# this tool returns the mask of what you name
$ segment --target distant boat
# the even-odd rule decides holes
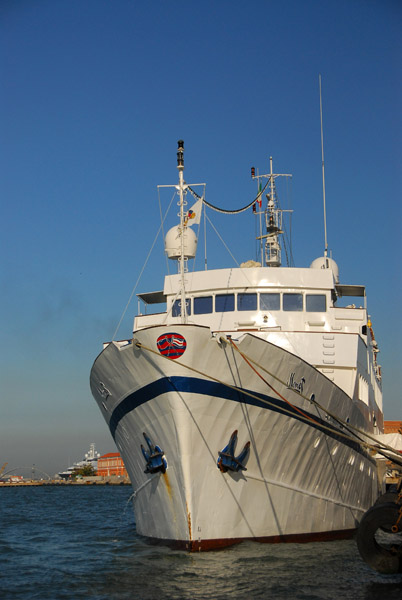
[[[381,370],[377,362],[378,347],[367,311],[365,286],[340,284],[337,264],[326,253],[312,262],[309,268],[282,267],[283,213],[278,202],[272,160],[269,174],[251,176],[260,184],[257,198],[243,209],[251,208],[262,228],[257,239],[261,249],[261,262],[248,261],[235,268],[189,271],[188,262],[196,256],[197,238],[191,226],[198,222],[203,206],[231,213],[211,205],[184,181],[183,141],[178,142],[179,183],[175,186],[178,197],[179,223],[168,231],[165,240],[166,255],[178,263],[178,273],[166,276],[163,290],[137,295],[146,305],[165,302],[167,308],[161,313],[135,316],[133,338],[105,344],[91,371],[90,387],[122,456],[135,492],[133,501],[138,534],[191,550],[205,550],[229,545],[247,539],[270,542],[313,541],[350,537],[366,510],[372,506],[379,492],[376,464],[365,443],[367,434],[383,433]],[[357,305],[339,306],[341,297],[355,297]],[[246,231],[228,230],[234,244]],[[192,195],[195,203],[189,211],[186,198]]]
[[[63,471],[58,473],[59,477],[63,479],[69,479],[74,473],[77,470],[87,466],[92,466],[96,474],[97,468],[97,462],[100,457],[100,453],[96,452],[94,443],[91,443],[89,451],[85,455],[83,460],[75,463]]]

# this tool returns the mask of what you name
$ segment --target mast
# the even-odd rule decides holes
[[[181,322],[186,324],[187,318],[185,292],[185,275],[187,258],[185,257],[184,246],[184,231],[185,227],[184,220],[184,194],[185,186],[183,173],[184,169],[184,159],[183,155],[184,151],[184,141],[179,139],[178,143],[177,162],[177,167],[179,171],[179,182],[178,189],[179,193],[180,223],[180,255],[179,259],[180,287],[181,309],[180,307]]]
[[[187,323],[186,294],[186,275],[188,271],[188,260],[194,258],[196,254],[197,242],[197,236],[193,231],[191,225],[200,223],[195,216],[198,212],[198,219],[202,211],[199,207],[194,214],[194,209],[197,203],[193,206],[191,211],[186,210],[187,203],[186,196],[188,191],[197,197],[198,203],[203,199],[196,194],[192,188],[198,186],[203,186],[205,191],[205,183],[195,183],[187,184],[184,180],[184,144],[183,140],[179,140],[177,154],[177,168],[179,172],[179,182],[175,185],[158,185],[158,188],[174,188],[179,198],[177,204],[179,207],[179,223],[171,228],[167,233],[165,237],[165,249],[168,259],[178,261],[179,287],[176,297],[180,303],[180,315],[181,323]],[[190,212],[193,216],[190,217]]]
[[[276,194],[275,179],[278,177],[291,177],[291,174],[277,174],[273,172],[273,160],[271,155],[270,160],[270,172],[267,174],[255,176],[252,168],[252,177],[258,180],[261,178],[269,179],[269,194],[266,194],[267,202],[267,206],[265,210],[265,223],[267,233],[259,236],[256,240],[261,240],[265,239],[265,252],[264,261],[266,266],[277,267],[281,267],[281,248],[280,237],[283,233],[282,228],[282,217],[284,212],[293,212],[290,210],[283,210],[278,207]]]

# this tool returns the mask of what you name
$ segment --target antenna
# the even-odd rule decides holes
[[[283,234],[282,225],[282,221],[283,213],[288,212],[292,212],[292,210],[285,210],[280,208],[277,199],[275,183],[275,179],[282,176],[291,178],[291,174],[279,174],[273,172],[273,160],[270,156],[270,172],[262,175],[259,174],[255,175],[255,169],[252,167],[251,175],[253,179],[257,179],[260,188],[260,180],[264,178],[268,179],[270,193],[266,195],[267,201],[267,207],[264,212],[265,216],[266,234],[262,234],[255,239],[261,240],[261,253],[262,251],[262,240],[265,239],[265,257],[262,257],[262,262],[268,267],[281,267],[281,244],[279,236]],[[260,230],[261,228],[261,216],[260,217]],[[261,215],[261,211],[256,214]]]
[[[322,165],[322,173],[323,195],[323,201],[324,223],[324,232],[325,244],[324,255],[327,259],[328,251],[327,235],[326,214],[326,208],[325,185],[325,172],[324,155],[323,132],[322,102],[321,79],[321,74],[319,74],[319,81],[320,103],[320,112],[321,134],[321,143]],[[326,268],[328,265],[326,263]]]

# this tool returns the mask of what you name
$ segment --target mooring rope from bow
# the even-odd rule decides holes
[[[184,363],[163,355],[134,338],[133,343],[137,348],[146,350],[159,357],[172,362],[215,382],[238,392],[246,396],[256,400],[276,409],[276,404],[260,396],[249,391],[216,378],[211,375]],[[395,455],[399,456],[399,452],[385,444],[378,445],[374,445],[364,441],[359,438],[354,434],[350,435],[321,423],[318,425],[324,433],[326,431],[332,434],[336,433],[337,436],[359,445],[367,450],[371,450],[382,454],[387,458],[391,458],[382,451],[390,452]],[[373,437],[358,428],[354,427],[346,423],[344,424],[363,435],[376,441]],[[299,414],[298,419],[307,423],[311,423],[312,418]],[[283,382],[277,377],[262,367],[261,368],[283,385],[287,385]],[[290,416],[294,417],[294,412],[283,407],[282,412]],[[282,397],[274,387],[272,385],[272,391],[280,397]],[[332,416],[328,411],[317,403],[322,410]],[[312,401],[308,397],[300,396],[308,401]],[[396,459],[395,462],[402,465],[402,461]],[[247,357],[250,361],[257,365],[254,360]],[[293,407],[292,403],[288,402],[289,405]]]
[[[402,460],[399,452],[390,446],[382,442],[379,442],[375,437],[364,431],[344,421],[324,407],[313,397],[309,398],[298,391],[290,389],[304,399],[313,404],[338,423],[342,427],[346,429],[355,438],[349,438],[377,452],[386,458],[393,460],[398,464],[402,465]],[[230,341],[232,345],[261,379],[278,395],[295,409],[298,410],[298,408],[294,406],[276,391],[258,372],[252,365],[252,363],[282,384],[283,385],[287,384],[281,380],[261,365],[240,351],[230,337]],[[363,441],[358,435],[362,435],[374,441],[377,445],[373,445]],[[391,458],[386,452],[390,452],[395,458]]]
[[[242,357],[245,361],[259,378],[280,398],[286,403],[292,407],[297,412],[313,422],[318,425],[321,426],[318,422],[296,406],[290,402],[282,395],[258,372],[249,361],[245,355],[241,352],[234,342],[232,338],[229,338],[230,343],[234,348]]]

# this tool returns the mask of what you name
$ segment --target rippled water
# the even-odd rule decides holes
[[[202,600],[275,598],[280,599],[339,599],[394,600],[402,598],[402,575],[383,576],[373,571],[360,559],[354,540],[325,543],[272,545],[247,542],[221,551],[191,554],[149,544],[136,534],[134,518],[130,502],[131,488],[127,486],[68,486],[62,487],[0,488],[0,599],[57,599],[128,600]]]

